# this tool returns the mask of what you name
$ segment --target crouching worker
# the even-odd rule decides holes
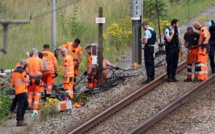
[[[74,98],[73,92],[74,82],[74,67],[73,58],[68,54],[68,50],[65,48],[61,48],[61,54],[64,58],[63,59],[62,65],[63,71],[63,83],[64,89],[68,94],[71,100],[72,99]]]
[[[90,89],[96,87],[98,84],[98,71],[97,66],[92,64],[92,56],[91,54],[92,50],[91,45],[88,45],[86,48],[86,50],[89,56],[88,59],[87,70],[86,75],[88,75],[88,88]],[[119,67],[116,67],[109,62],[108,60],[103,58],[103,83],[105,83],[105,82],[108,77],[108,69],[107,69],[108,67],[115,68],[117,70],[119,70]]]
[[[15,95],[17,99],[18,104],[17,115],[16,120],[17,118],[17,126],[25,126],[28,124],[24,123],[24,117],[25,111],[26,111],[28,107],[28,103],[27,88],[27,83],[29,82],[29,78],[26,73],[24,67],[25,69],[26,63],[26,62],[24,59],[20,61],[20,66],[17,67],[12,74],[12,78],[11,83],[12,85],[15,89]]]

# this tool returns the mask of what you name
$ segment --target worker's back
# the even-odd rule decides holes
[[[42,67],[43,69],[42,59],[41,59],[37,57],[31,57],[27,59],[28,68],[28,72],[29,76],[41,76],[42,74]]]
[[[56,69],[57,71],[57,61],[54,55],[55,54],[49,51],[44,51],[42,52],[43,54],[43,58],[42,59],[44,63],[45,61],[45,65],[42,67],[45,69],[42,69],[46,72],[51,72],[51,73],[55,72]]]

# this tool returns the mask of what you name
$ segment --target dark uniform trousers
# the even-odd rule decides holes
[[[23,93],[16,95],[18,103],[17,116],[17,120],[19,121],[20,120],[24,120],[24,116],[26,109],[27,111],[28,105],[28,98],[27,93]]]
[[[179,47],[175,46],[171,48],[167,48],[166,51],[166,56],[167,68],[167,72],[168,76],[173,75],[171,76],[175,77],[178,64],[179,54]]]
[[[215,45],[215,40],[211,40],[209,41],[210,49],[209,54],[210,64],[212,71],[215,71],[214,69],[215,69],[214,57]]]
[[[144,49],[144,53],[145,65],[147,77],[150,78],[154,79],[155,72],[154,65],[154,58],[153,53],[154,55],[154,47],[152,46],[146,46]]]

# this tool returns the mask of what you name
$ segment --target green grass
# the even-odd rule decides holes
[[[98,10],[99,6],[102,6],[104,11],[104,15],[106,18],[106,22],[104,25],[104,31],[106,31],[107,27],[116,21],[116,20],[130,16],[130,7],[129,0],[112,0],[111,2],[108,0],[79,0],[79,2],[75,4],[70,5],[62,9],[57,11],[57,44],[58,46],[68,41],[73,41],[77,37],[76,33],[71,34],[71,26],[67,25],[72,21],[68,18],[71,17],[75,8],[78,9],[76,14],[76,20],[78,24],[83,24],[83,28],[78,29],[85,31],[80,37],[82,46],[85,46],[90,43],[97,43],[97,37],[98,27],[95,23],[95,19],[98,15]],[[20,59],[25,58],[25,52],[30,50],[34,47],[38,48],[40,52],[42,49],[42,45],[46,43],[51,44],[51,13],[45,15],[32,20],[30,24],[15,26],[9,29],[8,34],[8,53],[6,54],[0,53],[0,68],[13,68]],[[47,6],[47,2],[51,3],[50,1],[44,0],[35,1],[23,0],[16,1],[12,0],[1,0],[0,5],[0,18],[5,20],[16,19],[29,19],[30,16],[34,18],[35,17],[41,15],[46,12],[51,10],[51,6]],[[187,3],[188,0],[180,0],[181,2],[176,4],[170,5],[169,0],[165,0],[168,4],[168,10],[166,19],[169,20],[176,17],[183,23],[188,21],[189,19],[193,17],[207,8],[212,4],[214,4],[214,0],[190,0],[190,7]],[[105,53],[106,57],[110,58],[111,61],[116,61],[119,54],[115,48],[111,48],[111,53]],[[66,5],[72,1],[70,0],[58,0],[57,7],[60,7]],[[36,8],[42,6],[46,6],[48,7],[29,13],[31,12],[19,13],[23,11]],[[3,36],[2,32],[0,32],[0,42],[2,42]],[[84,66],[86,66],[86,63],[82,63],[82,70],[84,70]],[[64,21],[60,15],[64,15],[66,19]],[[64,25],[66,30],[68,29],[68,31],[63,30],[63,25]],[[2,46],[0,44],[0,49]],[[0,30],[2,30],[1,26]]]
[[[180,0],[183,2],[174,4],[171,7],[170,5],[167,15],[167,20],[170,20],[174,18],[178,18],[179,19],[181,23],[185,23],[186,22],[197,15],[205,10],[210,6],[213,4],[215,4],[214,1],[215,0]]]
[[[57,46],[61,45],[68,41],[73,41],[77,36],[74,32],[71,36],[71,32],[64,33],[61,22],[61,18],[60,15],[65,15],[67,19],[72,16],[73,9],[78,7],[77,15],[77,19],[78,23],[84,24],[84,34],[80,37],[82,46],[86,46],[88,44],[93,42],[97,42],[97,37],[98,27],[96,23],[95,24],[95,19],[98,15],[98,10],[99,6],[102,6],[104,11],[104,15],[107,21],[104,25],[104,29],[113,22],[121,18],[128,16],[130,11],[129,1],[119,0],[114,0],[111,2],[108,0],[99,1],[101,0],[79,0],[79,2],[71,5],[63,9],[57,11]],[[40,52],[42,49],[42,45],[46,43],[51,44],[51,14],[48,14],[41,17],[34,19],[30,24],[24,25],[20,25],[9,29],[8,38],[8,53],[4,55],[5,54],[0,53],[0,68],[13,68],[20,59],[25,58],[25,52],[30,50],[34,47],[38,48]],[[51,10],[51,6],[31,13],[26,13],[18,14],[17,13],[24,10],[33,9],[36,7],[47,5],[47,0],[32,1],[26,0],[21,0],[17,1],[11,0],[2,0],[0,3],[0,17],[6,20],[13,19],[29,19],[30,14],[33,18],[46,12]],[[59,0],[57,3],[58,7],[64,6],[67,3],[72,2],[68,0]],[[0,32],[0,42],[2,42],[2,32]],[[72,28],[66,25],[66,29],[70,30]],[[1,26],[0,30],[2,30]]]

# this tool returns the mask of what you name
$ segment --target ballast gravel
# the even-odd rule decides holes
[[[153,90],[139,99],[135,102],[120,111],[116,114],[109,118],[87,133],[92,133],[90,134],[97,133],[101,134],[112,133],[127,133],[134,127],[144,121],[158,112],[171,102],[178,98],[184,94],[195,86],[199,84],[199,83],[192,82],[188,83],[184,83],[183,81],[186,75],[186,70],[185,68],[182,72],[177,75],[177,79],[180,81],[175,83],[170,83],[166,82],[157,87]]]
[[[204,91],[200,92],[198,96],[182,106],[165,117],[159,122],[154,126],[149,129],[149,130],[144,133],[149,134],[165,133],[190,134],[204,134],[215,133],[214,124],[215,126],[215,84],[213,84],[213,85],[209,87]]]

